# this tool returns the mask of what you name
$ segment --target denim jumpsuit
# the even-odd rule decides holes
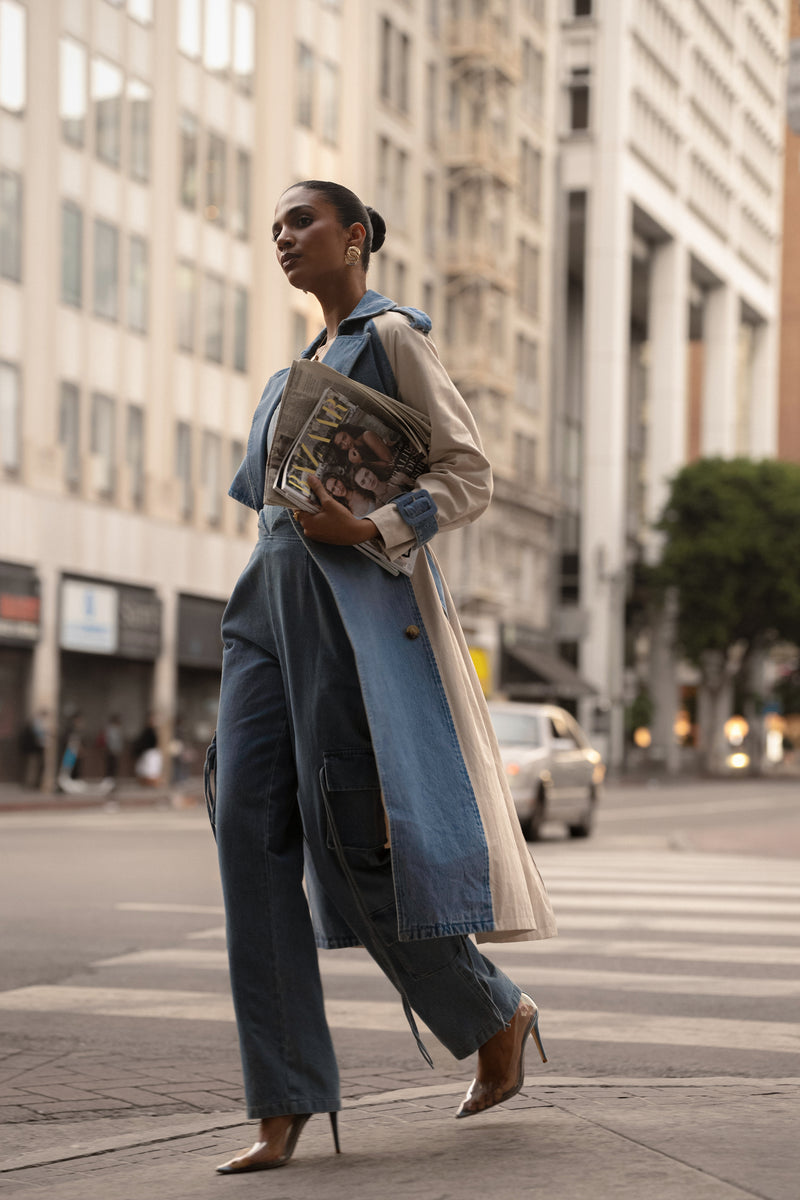
[[[340,1109],[338,1068],[325,1015],[314,931],[304,884],[304,861],[308,881],[382,968],[401,995],[415,1034],[411,1008],[456,1058],[467,1057],[509,1022],[519,1004],[520,990],[462,934],[400,941],[390,847],[370,731],[352,648],[328,581],[308,551],[300,527],[286,509],[266,506],[259,513],[257,545],[232,594],[222,622],[224,657],[216,742],[215,823],[225,907],[230,972],[250,1118]]]

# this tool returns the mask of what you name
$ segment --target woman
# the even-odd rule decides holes
[[[390,468],[393,461],[393,451],[375,431],[361,426],[342,424],[333,437],[333,448],[341,462],[356,466],[366,463],[382,468]]]
[[[457,1059],[478,1051],[477,1074],[456,1116],[470,1116],[514,1096],[522,1084],[527,1035],[538,1037],[536,1006],[467,939],[514,940],[551,936],[556,930],[545,891],[522,838],[477,680],[445,586],[428,551],[417,555],[413,576],[394,576],[352,548],[378,536],[392,560],[427,542],[437,530],[473,521],[490,501],[490,473],[472,417],[438,360],[425,314],[399,306],[365,287],[369,257],[383,242],[385,226],[352,192],[335,184],[309,180],[288,189],[278,200],[273,227],[277,257],[289,283],[318,297],[326,327],[303,353],[426,412],[432,428],[428,470],[414,490],[358,519],[311,479],[320,507],[316,514],[263,506],[267,449],[288,368],[270,379],[254,416],[247,454],[231,487],[231,496],[259,511],[259,542],[230,599],[223,621],[224,660],[217,734],[207,764],[209,809],[216,829],[226,911],[228,950],[249,1115],[260,1120],[257,1142],[217,1170],[226,1174],[280,1167],[288,1161],[310,1114],[330,1112],[337,1149],[338,1071],[325,1015],[315,947],[366,946],[397,988],[416,1038],[412,1007]]]
[[[357,480],[352,480],[348,474],[341,468],[334,467],[328,470],[322,477],[322,482],[326,492],[357,517],[364,517],[370,514],[377,506],[376,498],[372,490],[359,485]]]
[[[408,491],[414,486],[414,480],[401,473],[393,473],[389,482],[382,481],[370,466],[359,466],[353,473],[354,482],[361,492],[366,494],[373,499],[375,506],[385,503],[396,494],[398,490]]]

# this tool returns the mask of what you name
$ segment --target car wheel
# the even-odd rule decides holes
[[[568,824],[568,829],[570,837],[575,838],[586,838],[590,836],[593,830],[596,810],[597,796],[594,786],[589,789],[588,798],[588,804],[583,816],[579,822]]]
[[[544,820],[546,808],[546,793],[544,787],[540,785],[530,816],[521,822],[522,831],[526,841],[534,842],[539,840],[542,824]]]

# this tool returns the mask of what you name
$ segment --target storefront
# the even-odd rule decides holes
[[[59,642],[61,654],[60,731],[74,714],[81,713],[84,752],[83,773],[88,777],[103,775],[105,754],[102,735],[110,716],[118,713],[127,747],[120,766],[120,775],[132,775],[131,745],[141,731],[152,705],[155,660],[160,653],[162,622],[161,602],[154,590],[66,576],[61,581],[59,615]]]
[[[22,733],[29,715],[29,695],[34,646],[39,638],[40,618],[39,578],[32,567],[0,561],[0,782],[20,781],[23,777],[24,761],[22,750]]]
[[[222,660],[222,645],[220,628],[225,602],[207,598],[182,594],[178,596],[177,657],[177,694],[175,714],[176,729],[193,755],[195,765],[204,753],[215,728],[219,696]]]
[[[523,625],[506,623],[501,626],[500,677],[500,690],[512,700],[558,704],[575,714],[578,699],[596,694],[596,690],[580,676],[574,666],[561,657],[545,642],[542,631]]]

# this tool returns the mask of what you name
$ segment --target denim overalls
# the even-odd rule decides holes
[[[400,941],[385,814],[356,664],[331,587],[307,550],[298,525],[286,509],[265,507],[260,510],[257,545],[232,594],[223,619],[224,658],[217,735],[215,820],[225,906],[230,971],[250,1118],[340,1109],[338,1069],[325,1016],[314,932],[303,882],[305,856],[308,884],[370,952],[411,1007],[457,1059],[471,1054],[513,1017],[521,991],[463,935]],[[243,467],[236,479],[253,494]],[[387,392],[393,380],[381,380]]]

